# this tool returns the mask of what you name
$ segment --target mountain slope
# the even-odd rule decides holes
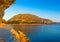
[[[9,21],[8,19],[8,23],[9,23],[12,24],[10,23],[15,24],[48,24],[52,23],[52,21],[48,19],[44,19],[34,15],[30,14],[20,14],[13,16]]]

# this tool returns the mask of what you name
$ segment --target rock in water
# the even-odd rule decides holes
[[[24,32],[14,30],[10,25],[2,24],[0,24],[0,39],[1,39],[6,42],[28,42],[29,40],[26,36],[26,35],[22,33]]]

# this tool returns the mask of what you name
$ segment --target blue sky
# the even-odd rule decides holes
[[[16,2],[7,9],[5,10],[5,14],[4,19],[8,20],[9,19],[15,15],[18,14],[23,13],[21,14],[28,13],[33,14],[39,16],[39,17],[48,19],[58,22],[60,22],[60,0],[16,0]]]

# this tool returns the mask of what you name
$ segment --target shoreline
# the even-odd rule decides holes
[[[26,26],[40,26],[51,25],[49,24],[8,24],[10,25],[14,25],[17,26],[15,25]]]

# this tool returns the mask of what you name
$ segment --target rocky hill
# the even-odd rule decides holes
[[[52,21],[48,19],[44,19],[34,15],[30,14],[19,14],[14,16],[9,20],[6,22],[9,24],[51,24],[52,22]]]

